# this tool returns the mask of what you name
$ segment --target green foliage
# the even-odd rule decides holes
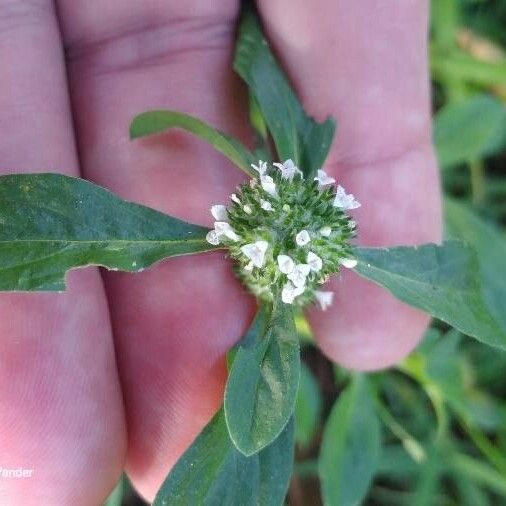
[[[249,175],[252,175],[251,163],[257,163],[257,158],[237,140],[226,134],[216,129],[199,119],[179,112],[166,110],[155,110],[143,113],[134,118],[130,126],[130,135],[131,139],[135,139],[155,134],[162,133],[172,128],[178,128],[183,129],[197,136],[206,141],[218,151],[225,155],[228,158],[238,167]]]
[[[504,304],[506,297],[506,284],[501,273],[506,273],[506,239],[496,228],[482,220],[467,207],[448,197],[445,201],[445,221],[447,233],[452,237],[462,240],[472,247],[477,254],[479,266],[479,273],[483,290],[483,297],[486,302],[487,306],[498,322],[506,329],[506,312]]]
[[[319,464],[319,472],[322,488],[323,499],[326,506],[350,506],[361,503],[367,493],[377,467],[380,453],[380,431],[370,387],[365,376],[356,374],[352,382],[339,397],[332,410],[326,424],[322,442]]]
[[[144,206],[122,200],[110,192],[85,180],[57,174],[28,174],[0,176],[0,290],[63,290],[65,286],[65,274],[69,269],[91,265],[99,265],[110,269],[137,272],[166,257],[202,252],[213,248],[204,240],[208,229],[187,223]]]
[[[307,366],[302,363],[299,387],[296,401],[295,412],[295,438],[298,445],[303,448],[308,447],[312,441],[314,437],[320,421],[323,400],[316,380]]]
[[[227,384],[224,405],[226,420],[231,439],[239,450],[246,455],[252,455],[271,443],[281,432],[293,413],[300,375],[300,358],[298,338],[296,334],[291,306],[280,302],[275,303],[270,315],[264,308],[260,311],[250,330],[237,348]]]
[[[434,126],[434,140],[440,166],[444,169],[463,163],[468,163],[496,153],[506,145],[506,108],[504,104],[488,95],[477,95],[460,102],[450,103],[443,107],[436,115]]]
[[[250,506],[278,506],[282,503],[287,490],[293,462],[293,419],[286,427],[274,443],[253,456],[247,457],[236,449],[229,437],[222,408],[178,461],[164,482],[155,499],[154,506],[170,505],[235,506],[239,505]]]
[[[478,272],[478,263],[473,250],[456,241],[449,241],[440,246],[432,244],[412,247],[380,248],[357,248],[356,252],[359,263],[356,269],[361,275],[388,289],[395,297],[448,323],[465,333],[488,345],[506,349],[506,330],[495,317],[483,294]]]
[[[315,173],[323,164],[330,148],[335,132],[335,121],[329,117],[322,123],[317,123],[307,115],[271,51],[263,35],[258,18],[251,10],[245,9],[241,21],[234,62],[234,68],[248,85],[250,93],[257,104],[275,144],[280,160],[292,159],[308,177]],[[255,120],[255,125],[261,124]]]
[[[123,474],[113,491],[104,503],[103,506],[121,506],[123,501],[125,490],[128,486],[128,482],[126,476]]]
[[[303,460],[295,468],[319,476],[322,497],[326,505],[368,504],[381,505],[459,504],[476,506],[506,503],[506,380],[506,356],[496,350],[506,348],[506,236],[503,229],[506,222],[505,137],[506,57],[485,57],[457,42],[460,28],[475,27],[492,40],[504,44],[505,0],[491,2],[434,0],[432,13],[431,72],[436,85],[434,138],[447,192],[460,200],[446,198],[445,215],[448,235],[463,242],[384,249],[357,248],[359,274],[389,289],[396,297],[439,318],[416,350],[396,368],[374,374],[351,374],[341,369],[328,380],[329,363],[306,344],[321,385],[304,365],[295,404],[299,371],[299,350],[289,306],[262,308],[246,336],[229,356],[231,367],[224,405],[171,471],[155,499],[155,505],[282,505],[293,469],[294,431],[302,455],[315,456],[322,428],[323,434],[319,461]],[[109,192],[86,181],[53,174],[0,177],[0,290],[63,290],[65,273],[72,268],[98,264],[113,269],[138,271],[166,257],[213,249],[205,240],[206,228],[186,223],[143,206],[121,200]],[[324,163],[336,128],[332,118],[318,124],[306,113],[263,37],[258,17],[248,8],[242,18],[233,66],[248,86],[250,119],[256,135],[255,156],[269,160],[271,139],[281,160],[292,158],[309,176]],[[132,139],[159,133],[178,127],[203,138],[249,175],[254,157],[241,143],[197,119],[175,111],[151,111],[135,117],[130,130]],[[119,504],[120,488],[109,499],[107,504]],[[446,170],[467,163],[472,171]],[[495,348],[464,338],[463,332]],[[495,225],[483,221],[478,214],[489,218]]]

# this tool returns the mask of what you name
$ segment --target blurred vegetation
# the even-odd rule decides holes
[[[387,371],[367,375],[370,396],[374,401],[374,415],[380,426],[380,449],[373,481],[362,499],[365,505],[445,505],[494,506],[506,503],[506,355],[466,338],[441,322],[434,322],[420,346],[398,366]],[[477,248],[487,297],[494,300],[497,313],[502,320],[506,317],[506,0],[432,0],[430,48],[434,114],[434,139],[440,164],[445,200],[446,234],[465,241]],[[363,463],[356,455],[362,439],[370,440],[366,434],[349,434],[340,440],[324,428],[333,410],[343,411],[343,405],[337,407],[341,393],[350,383],[353,373],[333,366],[314,346],[302,321],[305,361],[296,413],[297,460],[287,502],[293,506],[322,504],[318,459],[322,445],[345,444],[344,453],[342,475],[334,477],[336,483],[345,475],[352,488],[359,481]],[[141,504],[124,478],[107,506]],[[366,432],[374,428],[369,420],[361,429]]]

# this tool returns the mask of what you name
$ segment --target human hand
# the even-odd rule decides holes
[[[239,286],[221,252],[187,258],[174,258],[141,274],[104,273],[107,301],[99,271],[91,269],[71,273],[66,294],[0,294],[0,466],[33,468],[32,479],[0,479],[0,504],[100,504],[125,466],[136,487],[151,500],[171,466],[220,405],[225,375],[224,354],[247,328],[255,307]],[[210,223],[208,209],[212,203],[224,202],[243,175],[199,141],[179,132],[131,144],[126,129],[133,116],[147,109],[167,107],[196,115],[247,142],[246,99],[230,65],[238,2],[112,0],[108,2],[59,0],[57,17],[49,0],[7,1],[0,5],[0,126],[0,165],[3,172],[59,170],[91,179],[124,197],[197,223]],[[400,2],[387,6],[378,1],[351,2],[284,0],[258,3],[268,32],[307,110],[320,119],[330,114],[338,119],[338,135],[325,168],[364,204],[356,213],[360,243],[368,245],[414,244],[440,239],[440,200],[437,171],[430,143],[430,117],[426,60],[427,6],[422,2]],[[332,310],[309,313],[323,351],[345,366],[368,369],[392,365],[415,345],[428,321],[426,316],[394,300],[386,292],[348,272],[333,287],[337,294]]]

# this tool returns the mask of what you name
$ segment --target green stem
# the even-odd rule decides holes
[[[460,416],[459,421],[461,425],[470,437],[476,446],[493,466],[502,474],[506,477],[506,459],[503,455],[488,439],[483,433],[483,432],[470,425],[470,424]]]
[[[501,495],[506,497],[506,480],[502,474],[500,474],[491,467],[464,454],[455,453],[452,457],[453,466],[457,471],[465,474],[478,483]]]
[[[506,62],[486,62],[478,59],[456,50],[450,51],[446,51],[432,45],[430,53],[430,66],[434,78],[438,80],[450,76],[456,79],[462,80],[479,85],[483,86],[506,85]]]
[[[379,399],[376,397],[376,410],[380,418],[388,429],[400,440],[407,453],[408,453],[415,462],[420,463],[426,459],[426,453],[423,447],[392,415]]]
[[[483,162],[477,160],[469,163],[470,172],[471,180],[471,187],[473,204],[479,206],[485,201],[486,193],[484,170]]]

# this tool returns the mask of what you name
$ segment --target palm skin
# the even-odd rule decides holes
[[[247,328],[255,309],[253,300],[238,285],[222,252],[172,259],[140,274],[104,273],[92,268],[71,273],[66,294],[0,294],[0,466],[34,468],[34,477],[26,480],[0,479],[0,503],[7,505],[99,504],[110,491],[124,467],[140,493],[151,500],[169,469],[220,405],[225,377],[224,355]],[[57,171],[88,178],[127,198],[196,223],[210,224],[209,205],[227,201],[228,195],[244,176],[202,142],[178,132],[136,143],[129,142],[126,129],[133,116],[150,108],[169,108],[193,114],[248,143],[244,89],[230,70],[238,1],[215,1],[59,0],[55,8],[49,0],[7,1],[0,5],[0,127],[0,171]],[[320,119],[330,114],[339,119],[338,137],[325,168],[364,204],[354,215],[359,224],[359,242],[368,245],[412,244],[440,240],[440,197],[437,171],[430,141],[430,118],[426,61],[427,7],[424,2],[400,2],[387,6],[378,0],[359,2],[264,0],[258,3],[269,35],[308,111]],[[389,294],[348,272],[332,286],[338,293],[332,310],[308,312],[323,351],[342,365],[362,369],[382,368],[396,362],[413,348],[428,322],[426,316],[394,300]]]

